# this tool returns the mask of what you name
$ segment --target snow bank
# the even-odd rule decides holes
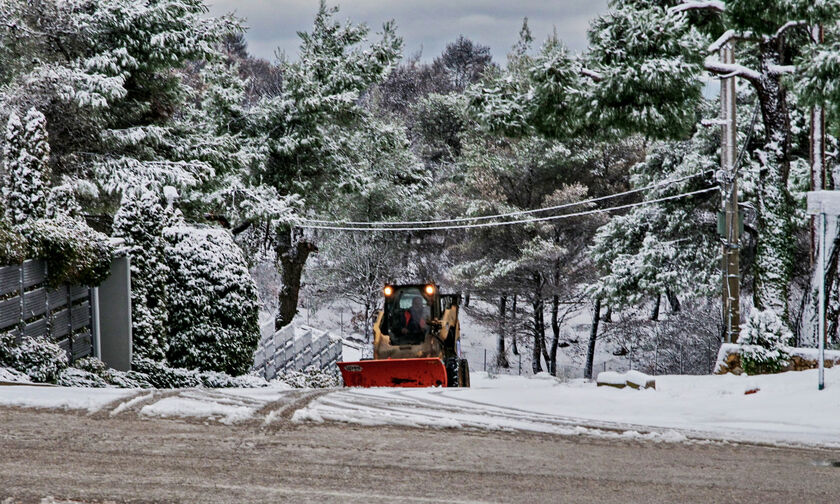
[[[826,390],[817,391],[817,370],[757,376],[733,375],[681,376],[656,376],[656,390],[604,387],[582,380],[563,382],[550,377],[491,376],[482,372],[472,373],[472,388],[406,389],[402,388],[340,389],[323,394],[292,414],[293,422],[337,421],[365,425],[380,425],[522,431],[670,442],[718,440],[813,445],[840,448],[840,368],[826,369]],[[124,401],[114,408],[114,414],[138,410],[143,417],[194,418],[233,424],[252,419],[269,423],[285,415],[288,407],[301,399],[301,392],[281,386],[256,389],[185,389],[155,400],[163,392],[153,391],[22,386],[0,387],[0,405],[96,411],[113,402]],[[271,403],[271,411],[264,410]]]
[[[194,398],[180,397],[166,397],[150,405],[146,405],[140,410],[140,414],[146,416],[169,417],[188,417],[213,419],[228,425],[250,419],[255,409],[243,405],[227,404]]]
[[[26,374],[16,370],[12,368],[0,367],[0,382],[19,383],[32,383],[30,377]]]
[[[627,431],[664,433],[673,431],[689,438],[813,445],[840,446],[840,368],[826,370],[826,389],[818,392],[816,371],[792,372],[752,377],[728,375],[691,376],[656,376],[656,389],[633,390],[603,387],[581,380],[567,382],[511,376],[488,377],[486,373],[473,373],[471,389],[347,389],[325,395],[314,401],[296,418],[302,422],[310,417],[363,424],[417,425],[439,427],[450,423],[473,428],[523,430],[576,435],[575,427],[582,426],[591,430],[615,429]]]
[[[635,389],[656,388],[655,381],[653,377],[637,371],[630,371],[623,373],[609,371],[605,371],[598,374],[596,381],[597,386],[603,386],[605,385],[620,388],[627,386]]]
[[[110,403],[126,398],[136,393],[136,390],[126,389],[94,389],[78,387],[15,386],[0,386],[0,406],[7,406],[37,408],[50,408],[68,410],[85,410],[92,413],[101,409]]]

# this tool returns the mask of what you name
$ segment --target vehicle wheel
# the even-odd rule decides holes
[[[455,357],[445,358],[444,362],[446,370],[447,378],[447,387],[458,387],[460,383],[460,361]]]
[[[461,359],[458,368],[458,386],[463,387],[470,387],[470,378],[468,361],[465,359]]]

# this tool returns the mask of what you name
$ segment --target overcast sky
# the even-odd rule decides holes
[[[410,55],[422,50],[422,58],[428,61],[439,55],[447,43],[452,41],[460,34],[484,45],[489,45],[496,61],[503,62],[508,51],[517,39],[523,17],[527,17],[536,42],[541,42],[556,28],[560,38],[575,52],[586,48],[586,30],[591,19],[607,10],[607,0],[346,0],[342,2],[328,1],[329,5],[340,4],[339,18],[343,20],[348,18],[355,22],[365,22],[376,32],[385,20],[394,19],[405,44],[404,54]],[[249,29],[246,36],[251,54],[274,61],[275,49],[283,50],[292,59],[296,58],[299,43],[296,31],[309,31],[319,4],[319,0],[208,0],[213,15],[232,12],[244,19]]]

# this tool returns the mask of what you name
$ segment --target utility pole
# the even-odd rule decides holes
[[[811,168],[810,179],[811,191],[823,190],[827,189],[826,170],[825,137],[825,109],[822,105],[811,108],[810,125],[810,164]],[[818,225],[816,216],[811,216],[810,256],[812,268],[817,258],[817,243]],[[812,41],[816,44],[824,44],[824,31],[822,25],[817,25],[812,28]]]
[[[827,228],[827,216],[825,212],[820,212],[817,216],[811,215],[811,266],[814,267],[816,261],[819,273],[820,287],[819,295],[818,334],[819,361],[818,365],[819,387],[821,391],[824,387],[824,350],[826,342],[826,291],[825,273],[828,242],[826,238]],[[826,167],[825,136],[825,108],[820,105],[811,108],[810,127],[810,159],[811,191],[819,191],[828,189]],[[813,43],[818,44],[824,43],[824,31],[822,25],[817,25],[812,28],[811,34]]]
[[[721,168],[723,231],[722,270],[722,312],[725,330],[724,342],[734,342],[738,339],[740,327],[740,237],[738,200],[737,196],[736,163],[736,81],[733,75],[721,79],[720,95],[721,109]],[[720,48],[720,61],[725,64],[734,64],[734,49],[731,41]]]

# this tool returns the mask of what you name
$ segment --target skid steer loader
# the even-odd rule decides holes
[[[373,359],[338,363],[345,385],[349,387],[469,387],[469,370],[467,360],[461,358],[460,329],[458,317],[459,296],[454,294],[441,295],[436,284],[385,285],[384,290],[384,307],[378,314],[373,327]]]

